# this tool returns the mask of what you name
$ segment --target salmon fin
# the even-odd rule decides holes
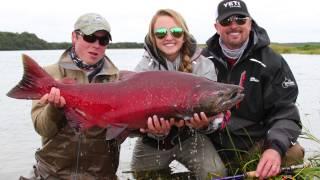
[[[51,88],[51,87],[55,86],[56,82],[45,70],[41,67],[30,57],[24,54],[22,56],[24,71],[24,73],[22,79],[14,88],[10,90],[7,94],[8,97],[19,99],[40,99],[44,94],[49,92]]]
[[[119,79],[120,81],[130,79],[135,73],[136,75],[136,72],[124,70],[120,71],[119,75]]]
[[[123,133],[126,129],[129,126],[126,124],[112,124],[107,127],[106,140],[117,139],[118,136],[121,140],[121,133]],[[125,135],[124,133],[123,135]]]
[[[74,108],[64,108],[64,111],[67,119],[70,126],[77,129],[87,129],[93,126],[93,123],[91,123],[90,119],[85,112],[81,111],[80,109]]]

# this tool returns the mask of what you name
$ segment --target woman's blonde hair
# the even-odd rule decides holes
[[[153,47],[156,47],[154,31],[154,25],[156,21],[159,16],[168,16],[172,18],[176,22],[178,26],[182,28],[184,33],[184,41],[183,45],[180,50],[181,57],[181,62],[182,62],[179,68],[179,71],[192,73],[191,55],[192,56],[191,51],[192,53],[191,47],[192,49],[192,40],[191,42],[192,37],[189,33],[189,31],[184,19],[183,18],[179,13],[171,9],[159,9],[153,17],[150,23],[149,28],[148,35],[149,40],[152,44]]]

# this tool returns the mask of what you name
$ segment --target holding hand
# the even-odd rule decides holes
[[[186,125],[195,129],[207,129],[210,121],[207,117],[204,112],[200,112],[199,114],[197,113],[195,113],[191,119],[187,121],[186,120]]]
[[[61,108],[65,106],[66,102],[64,98],[65,97],[60,96],[60,89],[53,87],[52,87],[50,91],[50,93],[48,93],[41,97],[39,101],[40,104],[50,104],[57,108]]]
[[[215,116],[208,118],[204,112],[196,113],[193,116],[190,120],[178,120],[178,121],[173,118],[170,118],[170,120],[165,120],[164,118],[160,118],[160,119],[155,115],[151,117],[148,118],[147,123],[147,128],[142,128],[141,127],[140,132],[145,133],[150,133],[154,135],[160,135],[164,136],[169,134],[170,130],[173,125],[180,128],[186,125],[187,126],[196,129],[208,129],[209,125],[212,120],[213,124],[214,124],[216,120],[217,122],[220,126],[218,127],[222,128],[220,127],[226,124],[223,124],[228,122],[221,122],[223,121],[230,118],[230,111],[227,111],[226,114],[221,113]],[[215,127],[211,127],[209,128],[213,128]]]
[[[260,180],[270,177],[275,176],[280,173],[281,169],[280,170],[281,162],[281,157],[279,153],[276,150],[272,149],[268,149],[264,151],[260,160],[257,167],[256,172],[256,176],[259,177]]]
[[[147,128],[142,128],[141,127],[140,132],[145,133],[150,133],[156,135],[166,135],[170,132],[171,126],[173,124],[169,123],[174,120],[169,121],[164,119],[165,118],[161,118],[159,119],[155,114],[153,117],[149,117],[147,121]]]
[[[231,116],[231,112],[229,110],[224,113],[220,113],[216,115],[211,117],[207,117],[205,113],[201,112],[200,111],[200,115],[196,113],[195,113],[193,117],[190,121],[186,121],[186,125],[193,128],[198,129],[200,129],[210,131],[214,131],[218,129],[224,129],[227,124]]]
[[[140,132],[145,133],[150,133],[156,135],[167,135],[170,131],[172,125],[174,125],[178,127],[182,127],[186,125],[193,128],[198,129],[203,128],[207,128],[209,123],[209,119],[206,117],[205,113],[201,112],[199,116],[196,112],[194,115],[190,120],[180,120],[176,121],[174,118],[170,118],[170,120],[165,120],[164,118],[160,118],[160,120],[155,114],[153,117],[149,117],[147,123],[147,127],[146,129],[142,128],[141,127]]]

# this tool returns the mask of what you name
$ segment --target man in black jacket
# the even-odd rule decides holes
[[[224,0],[218,4],[218,14],[215,25],[217,33],[207,41],[207,47],[203,51],[203,55],[211,59],[216,67],[217,77],[219,82],[241,85],[244,88],[245,98],[242,102],[232,109],[232,116],[227,128],[210,134],[211,139],[217,149],[220,150],[220,154],[225,163],[239,162],[243,157],[240,152],[241,150],[250,151],[254,149],[259,149],[262,153],[256,171],[256,176],[261,179],[277,175],[280,171],[281,164],[284,165],[301,162],[303,160],[304,152],[302,147],[296,143],[302,127],[298,110],[295,104],[298,93],[298,89],[296,81],[288,65],[282,56],[276,53],[269,47],[270,41],[268,36],[265,30],[257,25],[250,15],[244,2],[240,0]]]

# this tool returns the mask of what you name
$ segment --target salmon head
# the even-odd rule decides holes
[[[210,84],[202,85],[199,86],[195,88],[195,91],[201,91],[201,93],[192,93],[195,94],[199,94],[199,96],[195,96],[194,95],[193,100],[197,102],[194,107],[194,111],[198,112],[199,111],[205,112],[208,116],[219,114],[217,113],[225,112],[241,102],[244,98],[243,89],[242,87],[236,85],[220,83],[216,82],[210,82]]]

